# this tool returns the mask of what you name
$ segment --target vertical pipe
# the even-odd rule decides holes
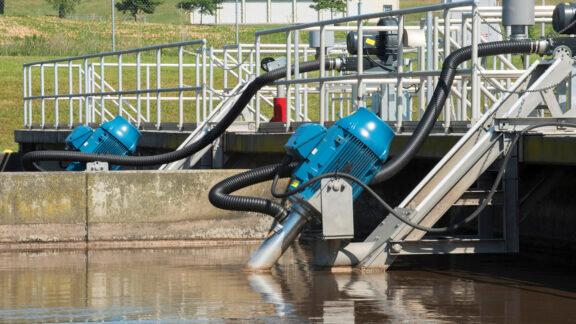
[[[358,19],[357,24],[357,31],[358,39],[357,46],[358,50],[357,75],[358,76],[357,83],[357,97],[353,99],[356,104],[356,110],[364,105],[363,98],[364,98],[364,94],[361,76],[363,73],[363,36],[362,21]],[[360,13],[361,2],[359,2],[358,7]]]
[[[480,85],[478,71],[479,62],[478,57],[478,48],[479,36],[480,22],[478,16],[478,8],[475,2],[472,7],[472,21],[473,25],[472,32],[472,63],[471,88],[472,86],[471,101],[472,106],[471,119],[474,123],[480,116]]]
[[[200,56],[196,54],[195,59],[195,65],[196,81],[195,85],[197,90],[195,91],[196,101],[196,120],[197,126],[201,121],[201,109],[200,92],[198,89],[201,85],[201,75]]]
[[[320,78],[325,78],[325,25],[321,25],[320,28]],[[320,125],[324,125],[326,120],[325,107],[326,106],[325,99],[325,83],[322,81],[320,81],[319,106],[319,121]]]
[[[299,31],[295,29],[294,34],[294,46],[295,50],[294,55],[294,79],[296,80],[300,79],[299,72],[299,63],[300,59],[299,54]],[[294,87],[295,109],[295,121],[302,121],[301,113],[302,114],[301,108],[300,89],[300,84],[296,83]]]
[[[156,112],[157,116],[156,129],[160,130],[162,123],[161,99],[161,92],[158,90],[161,89],[161,49],[158,48],[156,51],[156,90],[157,88],[156,95]]]
[[[150,92],[150,64],[146,65],[146,118],[146,122],[150,122],[150,109],[151,111],[150,104],[151,99]]]
[[[81,64],[78,64],[78,94],[84,93],[83,92],[83,69]],[[78,114],[78,122],[79,124],[83,124],[83,99],[85,98],[79,97]]]
[[[86,57],[84,60],[84,90],[86,94],[85,97],[85,125],[88,125],[91,121],[92,123],[91,116],[91,105],[89,92],[90,88],[90,75],[88,63],[88,59]]]
[[[55,97],[54,99],[55,117],[55,121],[54,126],[57,130],[59,127],[59,100],[58,96],[59,92],[58,85],[58,67],[57,63],[54,63],[54,93]]]
[[[40,68],[41,84],[41,97],[42,95],[41,104],[41,122],[40,127],[43,128],[45,127],[45,101],[44,97],[45,93],[45,86],[44,81],[45,83],[44,70],[44,64],[41,64]]]
[[[433,61],[435,60],[433,48],[434,44],[433,43],[433,19],[432,12],[428,11],[426,14],[426,42],[427,46],[426,57],[426,70],[431,71],[433,67]],[[433,77],[428,75],[426,83],[426,103],[430,102],[433,92]]]
[[[450,10],[446,9],[444,11],[444,59],[447,58],[450,53],[450,45],[451,41],[450,26],[451,15]],[[445,103],[444,115],[445,121],[444,128],[445,126],[445,132],[448,132],[451,122],[452,103],[450,93],[448,93]]]
[[[287,31],[285,36],[286,48],[286,57],[287,61],[286,72],[286,81],[290,81],[291,77],[291,31]],[[285,125],[287,133],[290,128],[291,119],[290,90],[290,86],[291,85],[287,84],[285,94],[286,92],[286,123]]]
[[[73,120],[73,99],[71,95],[72,95],[73,91],[73,72],[72,61],[68,61],[68,81],[69,79],[68,88],[69,88],[68,93],[70,95],[68,99],[69,101],[69,128],[72,128],[74,123]]]
[[[28,85],[28,95],[31,96],[32,96],[32,66],[28,66],[28,79],[27,77]],[[32,119],[33,121],[32,114],[33,102],[31,99],[28,104],[28,116],[29,120],[28,125],[30,127],[32,127]]]
[[[256,110],[255,127],[257,132],[258,132],[260,125],[260,113],[261,115],[260,108],[261,110],[260,103],[260,96],[259,92],[256,92],[255,99],[256,97]],[[260,61],[260,44],[261,40],[260,35],[256,35],[255,40],[256,63],[256,65],[258,65]],[[255,77],[258,77],[260,74],[260,70],[261,69],[256,66],[255,71]]]
[[[122,88],[123,90],[122,82],[123,84],[122,75],[122,68],[123,70],[122,63],[122,54],[118,54],[118,93],[119,91],[118,100],[118,113],[121,117],[122,115],[123,106],[122,99],[123,101]]]
[[[214,73],[214,66],[213,64],[214,60],[214,56],[213,47],[210,47],[209,53],[210,57],[209,70],[209,84],[210,93],[209,95],[210,101],[209,110],[211,114],[213,110],[213,97],[214,81],[213,77]]]
[[[207,103],[206,99],[207,93],[207,77],[206,72],[207,74],[206,61],[206,43],[207,42],[203,41],[202,48],[202,104],[203,116],[203,120],[206,120],[207,116]]]
[[[242,59],[242,46],[239,44],[238,43],[237,50],[237,59],[238,65],[237,63],[238,73],[238,83],[242,83],[243,78],[242,73],[242,63],[241,65]]]
[[[308,84],[303,85],[305,86],[303,95],[304,115],[304,121],[309,121],[310,119],[308,113]],[[307,46],[304,50],[304,62],[308,61],[308,48]],[[307,73],[305,73],[303,78],[307,78]]]
[[[105,84],[104,80],[105,74],[105,60],[104,56],[101,56],[100,61],[100,90],[102,93],[105,92]],[[100,122],[103,123],[105,122],[105,96],[101,94],[101,111]]]
[[[418,120],[420,119],[425,110],[426,104],[424,87],[423,86],[425,82],[425,78],[424,77],[420,77],[420,90],[418,94],[418,112],[417,116]],[[425,67],[425,48],[420,47],[418,50],[418,56],[419,54],[418,63],[418,67],[419,71],[423,71]]]
[[[115,51],[115,21],[114,0],[111,0],[111,9],[112,27],[112,51]]]
[[[228,87],[228,70],[227,65],[228,67],[227,60],[228,62],[227,55],[227,47],[224,47],[223,50],[223,66],[224,64],[223,73],[223,89],[227,89]],[[237,2],[237,0],[236,0],[236,4]]]
[[[28,113],[27,108],[28,110],[27,104],[28,106],[29,99],[27,99],[27,68],[28,68],[25,64],[23,67],[23,127],[26,128],[28,127]]]
[[[136,96],[137,104],[137,116],[136,127],[140,129],[141,123],[142,114],[141,111],[141,92],[140,94],[141,86],[141,51],[136,52],[136,84],[137,92]]]
[[[402,128],[402,113],[403,83],[402,78],[398,78],[396,86],[397,110],[397,118],[396,131],[400,132]],[[403,48],[402,43],[400,40],[398,43],[398,72],[401,73],[403,72]],[[403,39],[404,23],[404,16],[400,15],[398,18],[398,39],[401,40]]]
[[[183,84],[183,50],[183,46],[178,46],[178,89],[179,87],[178,94],[178,103],[179,119],[178,126],[179,130],[182,130],[183,126],[183,90],[182,92]]]

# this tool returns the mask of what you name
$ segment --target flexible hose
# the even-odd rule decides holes
[[[288,214],[287,210],[280,204],[274,201],[262,198],[229,195],[234,191],[259,183],[270,180],[276,175],[283,177],[290,176],[298,164],[296,163],[288,164],[277,164],[265,166],[250,170],[233,176],[222,181],[214,186],[209,193],[209,200],[214,206],[222,209],[238,211],[252,211],[270,215],[280,222],[284,221]]]
[[[219,123],[197,141],[179,150],[157,155],[147,156],[128,156],[106,155],[73,151],[36,151],[25,154],[22,158],[23,165],[26,170],[35,170],[33,162],[38,161],[64,161],[91,162],[95,161],[106,162],[116,165],[138,166],[163,164],[179,160],[190,156],[210,144],[216,139],[223,134],[226,129],[230,126],[243,110],[255,93],[265,85],[282,78],[286,76],[286,68],[280,68],[259,76],[250,83],[230,110]],[[299,63],[299,69],[300,73],[308,72],[320,69],[320,60],[304,62]],[[328,59],[325,63],[326,70],[334,69],[339,67],[339,62],[334,59]],[[293,73],[294,68],[290,69]]]
[[[453,52],[448,56],[444,62],[439,80],[432,97],[421,119],[409,140],[402,148],[392,159],[385,163],[377,175],[372,179],[371,184],[375,184],[380,183],[390,178],[399,172],[409,163],[419,150],[431,131],[442,110],[451,88],[457,68],[462,63],[472,58],[472,46],[467,46]],[[526,54],[536,53],[543,54],[546,50],[546,41],[526,39],[527,40],[513,40],[487,43],[478,45],[478,57],[490,56],[500,54],[513,54],[517,53]],[[551,39],[552,43],[564,44],[565,38]]]

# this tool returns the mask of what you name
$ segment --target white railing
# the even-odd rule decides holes
[[[394,124],[397,130],[402,130],[404,123],[419,119],[431,97],[439,76],[442,62],[451,51],[472,44],[474,54],[471,61],[464,63],[458,71],[440,121],[447,132],[455,122],[466,122],[477,119],[483,111],[501,96],[500,88],[507,88],[529,65],[529,56],[524,57],[524,67],[513,60],[511,55],[498,55],[482,61],[475,55],[477,44],[486,41],[480,33],[480,25],[498,30],[501,22],[501,8],[478,7],[474,1],[467,1],[342,18],[260,31],[255,34],[255,43],[227,45],[218,50],[207,47],[205,40],[200,40],[24,64],[24,107],[23,112],[24,128],[71,128],[79,124],[101,123],[121,114],[136,125],[143,128],[187,130],[186,125],[204,122],[219,104],[235,94],[231,91],[261,74],[260,61],[264,56],[285,57],[289,67],[294,63],[295,75],[288,69],[286,79],[263,87],[248,105],[243,115],[244,120],[255,121],[257,131],[261,122],[267,122],[272,116],[273,97],[277,95],[278,87],[286,87],[288,120],[283,125],[288,132],[292,122],[309,121],[324,123],[334,121],[351,113],[360,106],[369,106],[385,120]],[[316,49],[300,42],[303,32],[320,31],[320,46],[324,44],[326,31],[334,31],[343,40],[345,32],[356,31],[361,41],[363,32],[388,31],[397,32],[400,40],[407,33],[418,31],[425,34],[426,47],[407,48],[398,43],[398,68],[394,71],[364,71],[361,65],[357,66],[358,72],[327,73],[322,64],[319,73],[298,73],[300,63],[315,59]],[[323,63],[328,56],[347,56],[343,41],[337,42],[327,53],[320,51],[319,60]],[[551,22],[552,7],[536,7],[536,23],[544,24]],[[367,23],[383,17],[397,17],[399,27],[382,27]],[[283,33],[285,42],[278,44],[261,44],[264,35]],[[407,14],[419,14],[426,17],[412,23],[405,22]],[[168,56],[165,51],[175,51]],[[357,46],[361,49],[363,45],[360,41]]]
[[[425,34],[426,47],[406,48],[401,41],[398,45],[398,67],[396,71],[364,71],[362,66],[358,65],[358,72],[336,75],[327,75],[323,67],[327,56],[321,51],[319,77],[311,78],[297,74],[291,77],[287,71],[286,80],[274,83],[286,86],[288,101],[288,120],[285,125],[287,131],[292,121],[309,120],[323,124],[341,118],[361,106],[370,106],[385,120],[393,123],[401,131],[405,121],[418,121],[431,97],[440,74],[440,68],[444,59],[452,51],[465,46],[472,45],[473,59],[463,64],[457,73],[451,94],[447,101],[441,121],[445,129],[449,131],[454,122],[467,122],[478,119],[482,112],[501,96],[500,88],[505,88],[521,75],[530,62],[530,56],[524,56],[524,67],[514,62],[511,55],[499,55],[481,61],[476,55],[478,43],[489,41],[480,32],[480,27],[498,30],[501,23],[501,7],[478,7],[475,1],[460,2],[341,18],[313,23],[277,28],[256,32],[256,62],[262,57],[260,50],[264,45],[260,43],[263,36],[280,33],[286,38],[285,53],[289,65],[294,62],[295,70],[303,59],[300,53],[290,50],[300,39],[302,33],[314,30],[319,31],[321,48],[325,42],[325,33],[329,31],[342,32],[354,31],[359,34],[357,48],[362,49],[362,33],[377,31],[392,31],[397,33],[400,40],[407,33],[418,30]],[[535,11],[537,24],[550,24],[553,6],[538,6]],[[393,17],[398,19],[398,27],[377,27],[367,23],[383,17]],[[312,92],[302,93],[301,88],[317,89],[315,100],[318,106],[313,109],[303,102],[313,100]],[[406,15],[418,13],[427,17],[414,24],[406,23]],[[260,113],[260,100],[256,101],[256,111]],[[362,61],[363,54],[359,54],[358,62]],[[507,31],[501,31],[503,39]]]

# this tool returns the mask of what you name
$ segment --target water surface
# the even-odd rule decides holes
[[[292,264],[286,260],[270,274],[246,274],[240,268],[256,246],[207,247],[206,248],[49,251],[0,253],[0,321],[9,323],[64,322],[167,322],[331,323],[576,323],[576,279],[572,270],[513,257],[485,257],[471,256],[443,258],[403,259],[388,273],[355,274],[312,271],[303,263]],[[300,251],[296,250],[290,258],[297,259]]]

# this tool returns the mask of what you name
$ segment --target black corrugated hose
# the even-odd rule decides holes
[[[442,109],[453,82],[457,67],[465,61],[471,59],[472,48],[469,46],[453,52],[444,62],[440,78],[432,98],[426,110],[413,135],[394,159],[386,163],[370,184],[374,184],[382,182],[390,178],[404,168],[417,152],[430,132]],[[249,179],[252,175],[251,171],[243,173],[241,179],[236,178],[240,175],[225,180],[213,188],[210,194],[210,201],[217,207],[232,210],[256,210],[250,207],[249,197],[239,197],[229,196],[228,193],[243,188],[239,183],[252,184],[262,182],[276,178],[290,176],[285,172],[281,172],[278,177],[276,172],[282,164],[276,164],[253,170],[256,182]],[[478,50],[478,57],[512,53],[537,53],[542,54],[546,52],[546,41],[538,40],[515,40],[480,44]],[[273,201],[259,198],[250,199],[261,199],[254,205],[266,214],[274,216],[281,212],[284,216],[286,212],[283,207]],[[300,186],[302,189],[317,178],[305,183]],[[564,37],[560,42],[566,42]],[[232,184],[226,183],[229,179]],[[295,169],[291,163],[290,168]],[[271,189],[274,195],[274,188]],[[552,42],[556,39],[548,41]]]
[[[373,179],[370,184],[375,184],[380,183],[392,177],[404,168],[416,154],[428,136],[443,108],[453,82],[457,67],[462,63],[471,59],[472,53],[472,46],[467,46],[452,52],[445,60],[443,64],[441,74],[432,97],[421,119],[409,140],[402,148],[392,159],[385,163],[379,172]],[[547,49],[547,40],[537,40],[526,39],[524,40],[512,40],[478,44],[478,56],[481,57],[502,54],[534,54],[532,53],[544,54]],[[553,44],[561,42],[565,42],[566,38],[548,40]]]
[[[281,68],[266,73],[253,80],[248,86],[226,116],[207,133],[197,141],[190,145],[184,148],[163,154],[148,156],[128,156],[106,155],[73,151],[36,151],[25,154],[22,158],[23,165],[26,170],[35,170],[34,162],[39,161],[67,161],[90,162],[96,161],[105,162],[115,165],[126,165],[133,166],[156,165],[163,164],[179,160],[190,156],[210,144],[221,135],[234,121],[243,110],[256,92],[265,85],[282,78],[286,76],[286,68]],[[314,71],[320,69],[320,60],[304,62],[299,64],[300,73]],[[326,71],[337,68],[336,59],[327,59],[325,63]],[[293,73],[294,68],[290,69]]]
[[[287,164],[277,164],[260,167],[235,175],[222,181],[214,186],[209,193],[209,200],[214,206],[222,209],[240,211],[251,211],[258,212],[272,216],[278,221],[282,222],[288,214],[287,210],[280,204],[274,201],[262,198],[242,196],[234,196],[229,194],[235,191],[249,186],[255,184],[270,180],[278,173],[281,177],[286,177],[290,176],[299,163],[294,163]]]

